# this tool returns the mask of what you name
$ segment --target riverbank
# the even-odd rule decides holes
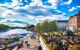
[[[6,49],[11,50],[13,49],[16,50],[19,48],[23,47],[23,41],[24,41],[29,37],[32,35],[34,35],[34,32],[30,31],[28,31],[21,29],[14,29],[10,30],[6,32],[1,33],[0,36],[0,44],[1,48],[0,46],[1,49],[0,50],[1,50],[5,49],[6,50]]]

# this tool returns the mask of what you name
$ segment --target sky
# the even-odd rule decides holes
[[[80,0],[0,0],[0,24],[5,24],[11,26],[21,26],[21,27],[31,24],[38,24],[36,23],[41,22],[47,19],[50,20],[68,20],[70,16],[72,16],[79,12],[80,10]]]

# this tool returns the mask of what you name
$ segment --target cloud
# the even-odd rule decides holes
[[[73,8],[69,9],[70,12],[74,11],[76,8],[77,7],[71,7]]]
[[[48,2],[52,3],[56,3],[60,0],[48,0]]]
[[[80,6],[75,6],[78,8],[80,8]]]
[[[26,25],[27,23],[27,22],[16,20],[11,22],[14,23],[21,23]]]
[[[31,19],[29,18],[28,22],[31,24],[36,24],[40,22],[43,22],[44,20],[50,20],[50,21],[54,21],[54,20],[67,20],[68,19],[68,17],[66,17],[65,15],[51,15],[51,16],[46,16],[45,18],[44,16],[36,16],[36,17],[35,16],[32,16],[33,18],[31,18]],[[30,19],[31,21],[29,21]],[[61,16],[62,16],[62,17]],[[31,22],[32,21],[32,22]]]
[[[66,2],[61,3],[64,5],[64,4],[67,5],[71,4],[73,0],[69,0]]]
[[[36,5],[41,6],[43,5],[41,0],[32,0],[31,4],[30,2],[28,6],[38,6]],[[26,2],[27,2],[27,1],[26,0]]]
[[[6,11],[2,13],[3,18],[4,17],[8,15],[8,14],[12,12],[12,10],[6,10]]]
[[[59,14],[63,14],[63,12],[56,10],[58,9],[46,8],[38,6],[33,6],[35,7],[28,7],[27,9],[25,8],[26,9],[22,8],[17,9],[14,11],[18,13],[25,14],[35,16],[50,16],[54,14],[59,15]],[[37,12],[37,13],[36,14],[36,12]]]
[[[11,6],[12,4],[12,6],[16,6],[20,3],[19,2],[18,0],[12,0]]]
[[[24,27],[27,25],[28,25],[28,23],[24,21],[19,20],[17,19],[18,20],[14,19],[3,19],[5,20],[1,20],[0,23],[1,24],[10,25],[8,26],[13,26]]]
[[[14,8],[18,6],[23,5],[23,3],[19,0],[10,0],[13,1],[9,3],[7,2],[3,3],[5,4],[0,4],[0,6],[2,6],[8,8]]]
[[[52,9],[52,8],[45,8],[40,6],[33,6],[33,7],[29,7],[26,9],[25,7],[22,7],[20,8],[20,7],[9,10],[8,8],[5,10],[5,12],[1,13],[4,14],[4,16],[2,15],[4,18],[7,18],[3,22],[0,22],[0,23],[4,23],[11,26],[12,25],[12,26],[14,25],[15,26],[17,25],[18,26],[19,23],[19,26],[20,26],[20,24],[21,24],[22,27],[22,23],[24,25],[24,22],[26,23],[29,23],[29,24],[37,24],[38,22],[40,22],[40,21],[44,21],[45,19],[55,20],[55,19],[62,19],[66,17],[63,17],[63,16],[65,16],[65,15],[60,15],[64,13],[60,11],[55,9]],[[17,22],[12,22],[12,20],[17,21]],[[4,22],[8,20],[8,22]],[[9,19],[11,19],[9,20]],[[25,21],[23,22],[23,21]],[[3,7],[4,8],[4,7]],[[62,17],[61,16],[62,16]],[[22,21],[21,21],[22,20]],[[20,23],[21,22],[21,23]],[[25,25],[26,25],[26,24]]]
[[[48,0],[48,2],[52,4],[52,7],[56,7],[58,2],[60,1],[58,0]]]
[[[56,9],[57,5],[59,1],[60,0],[49,0],[45,2],[51,3],[51,6],[45,5],[44,6],[41,0],[32,0],[31,4],[30,2],[29,5],[22,6],[20,5],[24,5],[23,4],[22,0],[13,0],[11,1],[13,2],[9,3],[0,4],[0,12],[1,10],[0,15],[1,19],[0,17],[1,21],[0,19],[0,24],[5,24],[11,26],[25,26],[29,24],[37,24],[39,22],[46,20],[46,19],[51,20],[55,20],[62,19],[60,20],[64,19],[68,19],[68,17],[66,17],[64,12],[61,11]],[[29,1],[24,1],[27,2]]]

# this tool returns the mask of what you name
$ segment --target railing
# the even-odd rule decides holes
[[[42,47],[43,50],[54,50],[54,48],[49,45],[51,44],[48,44],[43,36],[44,35],[40,35],[40,43]]]
[[[49,50],[46,45],[44,41],[43,41],[41,37],[40,38],[40,43],[42,47],[42,50]]]

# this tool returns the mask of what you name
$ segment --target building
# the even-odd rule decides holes
[[[72,31],[80,30],[80,12],[75,15],[70,17],[69,21],[68,22],[68,29]]]
[[[68,20],[56,20],[57,30],[60,31],[66,31],[67,24]]]

